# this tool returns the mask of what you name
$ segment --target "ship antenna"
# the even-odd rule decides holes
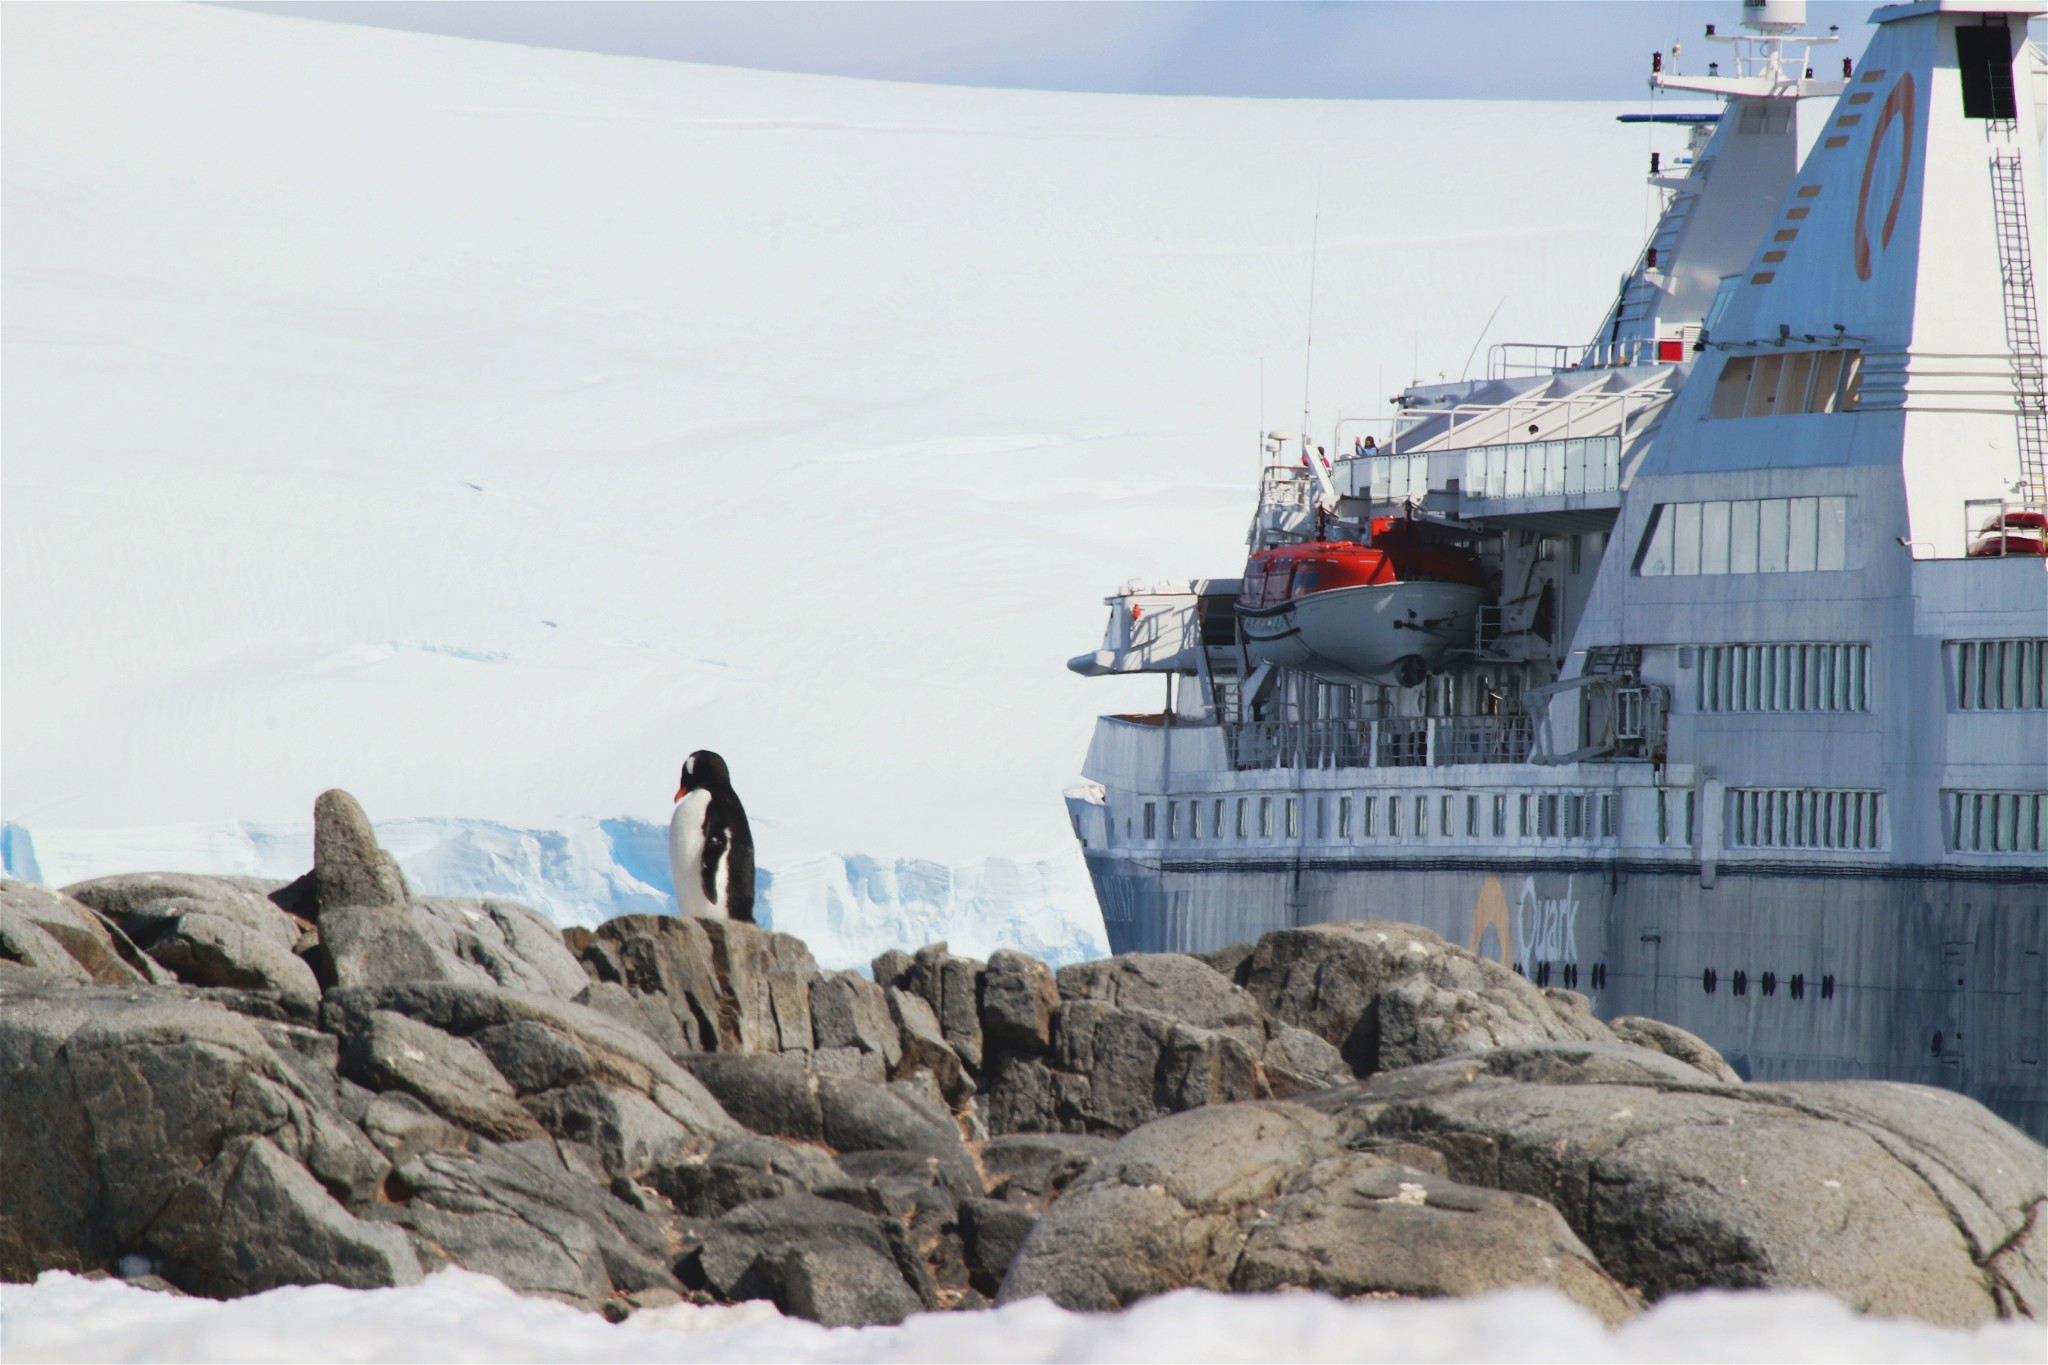
[[[1492,324],[1505,302],[1505,294],[1490,314],[1474,343],[1461,372],[1460,383],[1464,382],[1469,372],[1470,365]]]
[[[1321,166],[1318,162],[1318,203],[1312,225],[1311,264],[1308,294],[1308,311],[1304,353],[1304,388],[1301,438],[1303,453],[1307,455],[1309,448],[1310,414],[1310,388],[1312,353],[1314,306],[1319,239]]]

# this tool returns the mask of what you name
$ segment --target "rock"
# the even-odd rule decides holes
[[[423,897],[410,902],[413,918],[429,941],[455,959],[480,969],[490,981],[508,989],[573,998],[592,985],[589,977],[550,920],[528,907],[506,900]]]
[[[1536,1197],[1468,1186],[1369,1154],[1348,1152],[1323,1158],[1296,1175],[1288,1189],[1251,1228],[1229,1276],[1233,1291],[1257,1293],[1310,1289],[1343,1297],[1395,1295],[1422,1298],[1478,1295],[1517,1285],[1552,1285],[1611,1325],[1633,1314],[1636,1305],[1608,1276],[1552,1205]]]
[[[712,1141],[705,1133],[681,1124],[644,1095],[619,1087],[582,1082],[527,1097],[524,1108],[552,1135],[564,1141],[584,1144],[597,1154],[600,1166],[609,1180],[625,1178],[636,1183],[648,1183],[649,1174],[702,1153]]]
[[[1080,1133],[1013,1133],[991,1139],[981,1150],[981,1169],[987,1173],[990,1197],[1042,1211],[1116,1144],[1107,1139]]]
[[[598,928],[584,954],[583,965],[595,980],[620,985],[671,1013],[689,1052],[743,1052],[807,1051],[814,1045],[810,1000],[812,983],[821,974],[802,941],[741,922],[689,917],[634,915],[615,918]]]
[[[395,1169],[429,1151],[462,1152],[476,1150],[477,1143],[472,1135],[441,1118],[414,1096],[401,1090],[376,1094],[369,1102],[360,1121],[363,1131]]]
[[[515,1141],[540,1136],[544,1129],[518,1102],[512,1087],[477,1046],[396,1012],[373,1011],[364,1027],[355,1034],[340,1058],[341,1073],[377,1091],[399,1090],[414,1095],[451,1123],[498,1140]]]
[[[150,983],[166,979],[117,926],[102,918],[91,905],[65,893],[18,881],[0,880],[0,958],[71,979],[118,985]]]
[[[726,1299],[770,1298],[783,1312],[833,1326],[895,1324],[924,1305],[902,1276],[888,1240],[874,1219],[847,1205],[806,1194],[793,1194],[743,1205],[717,1220],[697,1256],[706,1282]]]
[[[1277,1020],[1306,1030],[1338,1048],[1351,1070],[1360,1076],[1513,1043],[1552,1040],[1611,1041],[1612,1035],[1587,1013],[1552,999],[1522,978],[1419,927],[1378,921],[1351,921],[1280,930],[1264,935],[1237,971],[1244,988]]]
[[[981,961],[951,955],[943,942],[918,949],[905,976],[905,988],[924,998],[937,1020],[942,1038],[970,1071],[978,1071],[982,1065],[983,1039],[980,1015],[981,983],[986,966]]]
[[[1284,1099],[1309,1094],[1350,1081],[1351,1073],[1340,1052],[1321,1038],[1302,1029],[1268,1019],[1268,1034],[1259,1058],[1273,1098]]]
[[[904,1077],[919,1070],[929,1073],[949,1105],[958,1108],[976,1092],[975,1081],[945,1039],[940,1025],[928,1002],[921,996],[895,986],[886,988],[886,996],[892,1019],[898,1029],[902,1056],[891,1078]]]
[[[1727,1064],[1718,1051],[1697,1036],[1675,1026],[1648,1018],[1629,1016],[1615,1019],[1607,1025],[1621,1042],[1655,1050],[1694,1067],[1717,1081],[1729,1084],[1741,1084],[1741,1077]]]
[[[0,973],[0,1143],[0,1279],[23,1280],[49,1268],[82,1270],[105,1265],[148,1239],[152,1223],[196,1180],[226,1191],[217,1158],[239,1138],[262,1137],[344,1203],[359,1206],[376,1195],[389,1166],[366,1137],[276,1054],[253,1022],[218,1007],[146,987],[81,986],[26,973]],[[244,1271],[252,1284],[269,1272],[252,1264]]]
[[[329,912],[345,907],[377,907],[404,909],[411,898],[397,863],[378,846],[369,818],[349,792],[332,788],[317,797],[314,810],[314,867],[310,875],[314,904],[324,934]]]
[[[554,1089],[584,1080],[591,1072],[592,1062],[586,1051],[571,1039],[535,1019],[519,1019],[479,1031],[472,1041],[480,1048],[499,1074],[522,1096]]]
[[[681,1291],[668,1266],[670,1240],[655,1219],[612,1196],[604,1187],[568,1166],[549,1141],[519,1142],[469,1153],[427,1152],[398,1168],[390,1179],[395,1194],[405,1202],[384,1214],[411,1233],[424,1261],[434,1268],[447,1263],[494,1276],[520,1293],[544,1295],[595,1309],[617,1292]]]
[[[192,1293],[221,1298],[259,1292],[283,1285],[330,1283],[357,1289],[417,1283],[422,1277],[419,1262],[405,1235],[398,1228],[363,1221],[339,1204],[307,1170],[263,1136],[234,1138],[197,1178],[185,1184],[150,1225],[143,1243],[164,1265],[167,1278]]]
[[[819,1073],[793,1057],[705,1055],[690,1060],[690,1068],[731,1115],[754,1132],[801,1142],[822,1143],[839,1153],[843,1164],[848,1153],[878,1149],[910,1151],[935,1160],[956,1189],[979,1194],[980,1182],[955,1125],[942,1116],[927,1112],[891,1088],[853,1077]]]
[[[1050,1046],[1052,1018],[1061,998],[1051,969],[1040,959],[1015,950],[999,949],[990,956],[983,982],[981,1021],[987,1047],[1030,1055],[1041,1054]]]
[[[967,1199],[959,1205],[959,1215],[967,1262],[974,1286],[980,1293],[992,1297],[996,1294],[1019,1249],[1038,1220],[1037,1211],[1019,1204],[985,1199]]]
[[[892,987],[905,987],[912,962],[911,954],[899,949],[889,949],[872,959],[871,966],[872,979],[879,986],[885,989]]]
[[[986,1122],[995,1134],[1055,1132],[1061,1127],[1060,1090],[1050,1066],[1042,1058],[1000,1051],[992,1056],[985,1080]],[[1070,1083],[1077,1078],[1065,1077]]]
[[[319,998],[320,986],[311,967],[278,938],[230,918],[199,910],[178,915],[148,947],[150,956],[182,981],[201,986],[242,987],[274,992],[308,1008]]]
[[[1398,1293],[1433,1297],[1539,1283],[1556,1287],[1610,1322],[1628,1315],[1630,1302],[1552,1209],[1541,1202],[1472,1189],[1346,1147],[1344,1123],[1294,1105],[1267,1102],[1202,1108],[1160,1120],[1126,1136],[1040,1218],[1018,1250],[1000,1289],[999,1303],[1043,1294],[1069,1309],[1101,1311],[1183,1287],[1237,1290],[1319,1289],[1342,1295]]]
[[[0,906],[0,960],[51,979],[87,983],[97,978],[37,921],[10,907]]]
[[[642,1094],[664,1113],[709,1144],[741,1131],[698,1080],[678,1065],[651,1039],[594,1010],[554,997],[527,994],[465,983],[403,983],[375,988],[335,988],[322,997],[322,1026],[349,1039],[367,1029],[371,1016],[381,1009],[406,1016],[458,1038],[478,1037],[490,1029],[523,1021],[539,1023],[579,1049],[589,1062],[589,1080]]]
[[[681,1212],[694,1217],[714,1219],[743,1204],[817,1189],[845,1182],[847,1177],[836,1161],[818,1148],[750,1134],[722,1140],[708,1155],[671,1164],[654,1173],[653,1185]]]
[[[1893,1084],[1835,1082],[1805,1086],[1728,1085],[1659,1052],[1616,1044],[1549,1042],[1454,1058],[1319,1095],[1311,1102],[1372,1135],[1435,1148],[1457,1181],[1547,1198],[1612,1276],[1652,1298],[1704,1288],[1811,1288],[1830,1293],[1864,1312],[1961,1325],[2016,1311],[2039,1312],[2048,1287],[2034,1230],[2048,1198],[2041,1148],[1972,1102],[1947,1092]]]
[[[405,906],[340,905],[323,910],[320,921],[321,944],[338,986],[386,986],[395,983],[475,980],[484,974],[464,967],[430,940]]]
[[[1234,1033],[1249,1043],[1263,1043],[1266,1013],[1254,997],[1200,960],[1184,954],[1127,954],[1062,967],[1057,977],[1061,1000],[1096,1000],[1119,1009],[1147,1011],[1206,1030]]]
[[[1147,1009],[1118,1009],[1096,1000],[1064,1001],[1056,1017],[1052,1066],[1075,1078],[1057,1086],[1059,1126],[1077,1131],[1121,1134],[1165,1114],[1209,1103],[1254,1099],[1269,1094],[1256,1054],[1240,1035],[1193,1027]]]
[[[901,1039],[883,988],[850,970],[824,974],[812,982],[810,994],[814,1045],[818,1052],[851,1050],[878,1059],[881,1074],[875,1079],[884,1079],[899,1066],[902,1056]],[[858,1068],[865,1075],[867,1066]]]

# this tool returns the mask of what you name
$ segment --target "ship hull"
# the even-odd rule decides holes
[[[1553,987],[1577,989],[1603,1019],[1642,1014],[1675,1024],[1705,1038],[1751,1081],[1878,1079],[1942,1086],[1973,1097],[2039,1139],[2048,1139],[2048,1062],[2044,1062],[2044,952],[2048,952],[2048,869],[1965,878],[1945,869],[1721,867],[1706,887],[1698,864],[1435,857],[1422,867],[1392,859],[1141,859],[1090,849],[1087,859],[1114,952],[1204,952],[1254,940],[1271,930],[1331,920],[1384,919],[1419,924]]]
[[[1452,643],[1471,641],[1483,590],[1473,585],[1428,581],[1407,581],[1330,589],[1301,596],[1267,609],[1238,608],[1239,629],[1253,661],[1304,670],[1326,678],[1413,684],[1415,677],[1402,678],[1404,659],[1419,659],[1423,668],[1434,666]]]

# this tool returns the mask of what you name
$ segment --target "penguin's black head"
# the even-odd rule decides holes
[[[700,750],[690,754],[682,764],[679,786],[675,799],[680,800],[691,791],[699,789],[717,790],[729,788],[730,780],[726,762],[714,751]]]

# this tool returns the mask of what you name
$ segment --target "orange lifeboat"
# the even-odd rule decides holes
[[[1385,518],[1373,522],[1371,544],[1322,540],[1255,551],[1247,562],[1236,607],[1241,635],[1254,662],[1300,669],[1334,681],[1417,685],[1452,644],[1470,642],[1484,591],[1481,563],[1471,549],[1443,543],[1423,523]]]

